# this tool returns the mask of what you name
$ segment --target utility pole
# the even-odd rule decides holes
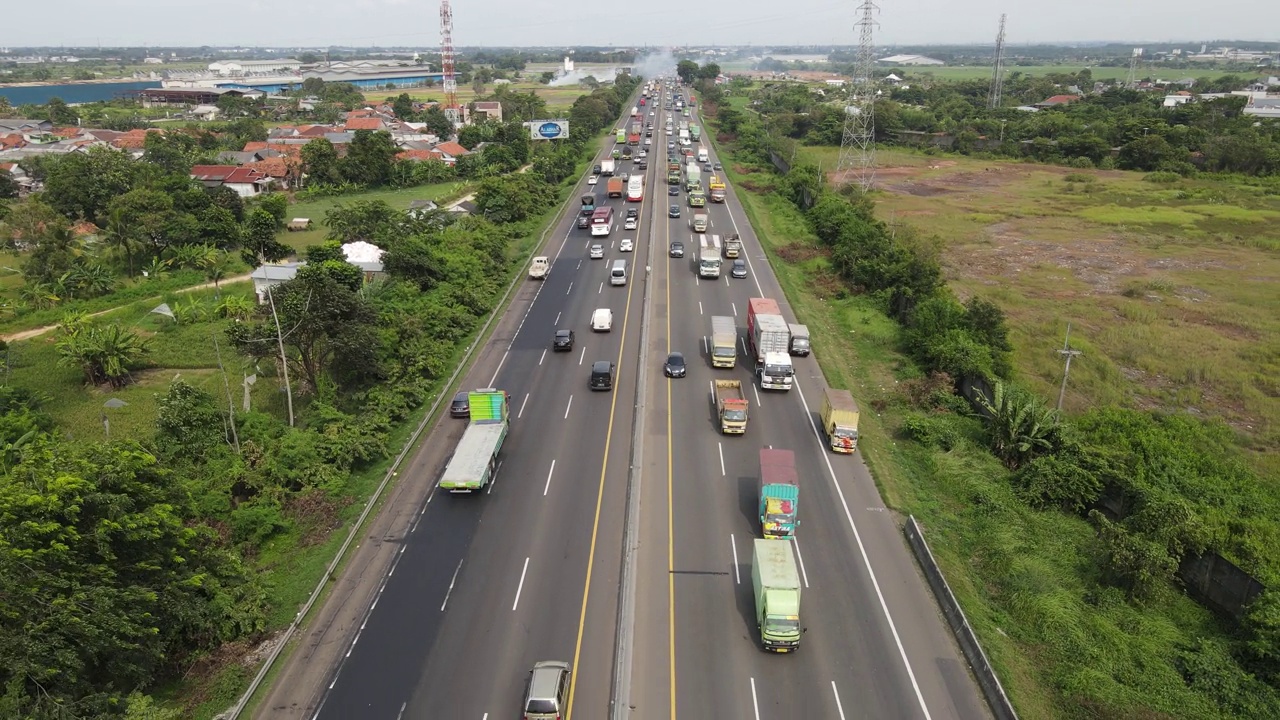
[[[1056,351],[1065,358],[1065,363],[1064,374],[1057,403],[1057,411],[1061,412],[1068,380],[1069,372],[1072,359],[1077,356],[1082,355],[1081,351],[1070,349],[1069,342],[1070,331],[1071,327],[1069,322],[1064,342],[1064,346],[1062,350]]]
[[[217,362],[224,384],[224,389],[228,400],[229,408],[228,423],[233,443],[233,447],[238,456],[241,452],[235,418],[234,402],[230,392],[229,383],[227,379],[225,368],[221,360],[220,349],[216,333],[214,333],[213,340]]]
[[[294,427],[295,422],[292,396],[287,363],[287,358],[283,342],[283,337],[273,298],[272,286],[268,284],[267,289],[268,297],[272,312],[273,318],[277,331],[277,338],[281,365],[286,386],[286,391],[289,420],[289,426]]]

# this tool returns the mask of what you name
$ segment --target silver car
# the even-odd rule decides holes
[[[600,244],[595,244],[590,247],[589,255],[590,259],[603,259],[604,255],[604,247]]]

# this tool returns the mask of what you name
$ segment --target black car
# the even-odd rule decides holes
[[[669,207],[669,217],[674,218],[679,218],[681,214],[680,207],[679,205],[674,205],[674,204]]]
[[[647,170],[647,160],[642,159],[636,162],[636,168],[639,170]]]
[[[627,209],[626,213],[626,217],[629,218],[638,217],[638,209],[633,207]]]
[[[590,390],[611,390],[613,386],[614,374],[615,367],[614,363],[607,361],[595,361],[592,366],[589,384]]]
[[[450,406],[450,416],[456,418],[465,418],[469,417],[469,393],[466,391],[460,391],[454,396]]]
[[[673,185],[669,187],[668,192],[669,196],[679,196],[680,191],[678,186]]]
[[[554,335],[553,342],[553,351],[570,351],[574,345],[575,335],[573,330],[565,329],[557,329]]]
[[[687,372],[687,367],[682,353],[674,352],[669,354],[664,365],[664,373],[667,377],[676,378],[685,377]]]
[[[593,165],[593,175],[600,175],[602,171],[602,168],[600,164]]]
[[[723,169],[722,164],[718,162],[714,163],[713,167],[715,171],[719,171]]]
[[[673,258],[680,258],[684,257],[684,244],[680,241],[674,241],[670,243],[669,256]]]
[[[577,220],[577,229],[586,229],[590,227],[591,217],[586,215],[580,215]]]

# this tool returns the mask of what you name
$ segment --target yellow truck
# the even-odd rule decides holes
[[[710,175],[709,182],[710,198],[712,202],[721,203],[725,202],[726,192],[726,186],[723,180],[718,175]]]
[[[824,432],[827,436],[832,450],[841,453],[853,453],[856,449],[858,434],[859,408],[849,391],[827,388],[824,392],[821,417]]]
[[[719,379],[714,381],[715,398],[723,434],[745,434],[748,418],[748,404],[742,389],[742,382],[738,380],[727,380]]]

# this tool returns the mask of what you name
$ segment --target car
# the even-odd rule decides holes
[[[723,170],[723,167],[721,163],[717,162],[718,163],[714,163],[713,168],[714,171],[719,171]]]
[[[704,163],[703,171],[709,173],[713,172],[713,168],[711,164],[710,163],[706,163],[705,165]]]
[[[655,111],[651,110],[649,113],[649,116],[653,116],[655,115]]]
[[[681,214],[680,206],[675,204],[669,206],[669,217],[674,218],[680,218]]]
[[[469,393],[466,391],[458,391],[455,395],[450,404],[450,416],[456,418],[468,418],[470,415],[469,402]]]
[[[647,160],[641,159],[636,164],[636,168],[640,170],[647,170]]]
[[[665,131],[665,135],[669,136],[673,135],[673,132],[671,128],[667,128]]]
[[[638,225],[638,219],[633,217],[625,218],[623,230],[636,230]],[[624,240],[623,242],[628,242]]]
[[[611,157],[616,160],[621,157],[621,149],[614,148],[611,152]]]
[[[673,258],[684,258],[684,244],[680,241],[674,241],[670,243],[669,252],[669,256]]]
[[[550,262],[548,256],[537,256],[532,259],[529,271],[529,277],[532,279],[544,279],[549,275],[550,269]]]
[[[613,315],[611,310],[607,308],[598,308],[593,313],[591,323],[592,330],[596,332],[607,332],[611,331]]]
[[[745,261],[739,258],[740,259],[734,259],[733,262],[730,273],[732,278],[739,279],[743,279],[747,278],[747,267]]]
[[[589,384],[590,390],[611,390],[613,385],[614,374],[616,367],[613,362],[605,361],[597,361],[593,363],[590,376]]]
[[[588,229],[590,226],[591,220],[590,216],[584,215],[580,215],[577,220],[577,229]]]
[[[602,166],[599,164],[595,164],[593,167],[592,174],[597,175],[601,174],[602,170]]]
[[[629,218],[638,217],[638,209],[634,207],[629,207],[626,211],[625,216]]]
[[[681,378],[686,376],[687,372],[687,366],[683,354],[679,352],[672,352],[668,356],[664,364],[664,373],[667,377],[674,378]]]
[[[647,158],[648,154],[646,150],[641,150],[638,154],[638,158]],[[652,144],[650,143],[646,143],[650,145]]]
[[[673,185],[668,187],[668,192],[669,196],[679,196],[680,191],[678,186]]]
[[[559,329],[555,331],[553,338],[553,351],[568,351],[572,350],[575,339],[574,331],[569,329]]]
[[[675,148],[675,142],[673,141],[668,141],[667,146],[667,147],[669,151],[673,151]]]
[[[603,259],[604,255],[604,247],[600,244],[594,244],[590,246],[589,255],[590,259]]]
[[[625,238],[620,241],[619,246],[619,252],[630,252],[634,251],[633,240],[629,238]],[[628,220],[634,220],[633,218]]]
[[[621,178],[624,183],[629,180],[631,174],[623,172],[625,173],[621,173]]]
[[[588,185],[594,185],[598,184],[599,178],[597,175],[592,175],[588,180]]]
[[[522,720],[557,720],[564,716],[567,706],[571,669],[570,664],[562,661],[540,661],[535,663],[529,677],[522,707]]]

